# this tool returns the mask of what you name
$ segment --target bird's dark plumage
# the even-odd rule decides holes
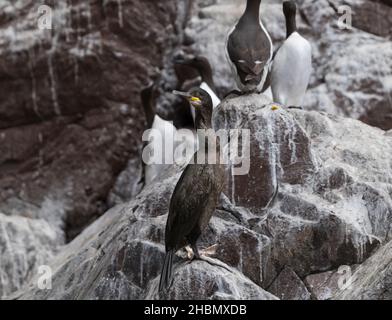
[[[201,77],[202,81],[203,82],[207,83],[210,88],[215,91],[216,91],[215,85],[213,79],[213,74],[212,70],[211,65],[206,57],[202,56],[195,56],[191,58],[179,58],[175,59],[175,65],[181,65],[190,67],[194,69],[198,72]]]
[[[200,148],[198,152],[194,155],[194,159],[193,163],[187,165],[178,182],[173,193],[170,203],[169,212],[165,233],[165,239],[166,255],[161,275],[159,290],[162,291],[170,285],[173,256],[176,251],[188,245],[193,247],[196,258],[198,255],[196,243],[203,230],[206,228],[217,205],[219,198],[224,186],[225,176],[225,167],[221,164],[197,164],[198,153],[205,152],[205,148]],[[192,90],[190,96],[200,98],[200,104],[196,108],[196,125],[197,129],[210,129],[207,134],[213,134],[213,130],[211,130],[212,106],[212,102],[210,97],[207,92],[199,88]],[[219,159],[219,142],[211,151],[217,153],[217,159]],[[205,137],[199,136],[199,141]]]
[[[244,13],[233,30],[229,35],[227,43],[227,52],[229,59],[237,74],[237,84],[240,90],[248,91],[261,89],[265,79],[268,67],[272,57],[272,42],[267,32],[261,22],[259,14],[261,0],[248,0],[246,9]]]

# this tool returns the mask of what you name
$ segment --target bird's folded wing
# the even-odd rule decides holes
[[[166,234],[167,236],[166,243],[176,244],[189,234],[199,221],[200,216],[207,204],[211,191],[212,185],[211,181],[208,180],[213,178],[208,171],[207,166],[201,165],[188,165],[178,182],[173,194],[170,204],[169,215],[167,225]]]

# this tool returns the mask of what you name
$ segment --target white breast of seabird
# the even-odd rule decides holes
[[[200,88],[206,91],[210,96],[212,100],[213,106],[213,108],[215,108],[219,105],[221,101],[215,93],[206,82],[203,82],[200,86]]]
[[[304,97],[308,86],[312,68],[311,46],[309,42],[301,36],[298,32],[293,32],[284,42],[277,52],[272,65],[271,85],[274,101],[287,106],[302,106]]]
[[[174,157],[175,139],[177,130],[171,122],[164,120],[157,115],[155,115],[152,127],[153,130],[149,138],[152,139],[149,143],[150,144],[149,148],[153,150],[154,156],[158,154],[159,163],[147,165],[145,169],[145,180],[146,184],[150,184],[160,173],[164,171],[166,167],[174,162]],[[150,161],[152,158],[148,157],[147,161]]]

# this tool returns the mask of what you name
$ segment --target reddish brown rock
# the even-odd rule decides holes
[[[176,36],[176,1],[157,2],[153,1],[46,1],[53,9],[53,30],[41,30],[37,28],[37,12],[39,4],[34,1],[24,0],[19,8],[5,2],[0,18],[0,85],[2,92],[0,99],[0,138],[1,142],[0,169],[0,210],[7,214],[27,216],[34,218],[45,216],[71,239],[108,208],[107,199],[117,176],[130,160],[139,161],[141,137],[145,124],[139,97],[140,90],[162,65],[165,53],[171,49]],[[139,172],[134,170],[132,177],[128,177],[127,183],[131,185],[137,183]],[[45,203],[56,202],[51,213],[46,212]],[[152,40],[154,45],[145,45]]]

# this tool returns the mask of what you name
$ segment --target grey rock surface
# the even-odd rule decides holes
[[[189,298],[212,299],[272,299],[288,297],[308,298],[303,283],[315,299],[390,299],[390,242],[392,238],[392,84],[391,3],[384,0],[299,0],[298,26],[301,33],[312,42],[314,70],[303,111],[287,110],[283,107],[273,110],[269,99],[258,95],[227,100],[216,110],[215,121],[218,128],[243,128],[251,130],[251,166],[249,175],[228,178],[227,196],[243,219],[240,223],[227,212],[218,210],[200,241],[201,247],[219,244],[212,261],[186,262],[181,251],[177,259],[174,284],[166,296],[157,296],[156,288],[164,252],[163,237],[169,200],[182,168],[172,167],[139,194],[141,132],[145,129],[144,117],[140,104],[139,91],[149,80],[158,78],[161,94],[157,109],[162,117],[176,120],[175,98],[170,93],[177,81],[171,60],[179,49],[206,55],[212,64],[218,92],[222,96],[235,86],[225,56],[225,37],[244,9],[244,0],[120,1],[47,1],[54,9],[54,31],[37,30],[36,23],[37,2],[29,0],[0,2],[0,145],[0,297],[30,299],[172,299]],[[285,36],[284,23],[280,1],[263,1],[261,9],[263,21],[277,49]],[[354,286],[336,293],[337,270],[341,265],[357,265]],[[38,268],[48,264],[53,270],[52,291],[37,288]],[[349,5],[353,10],[353,29],[347,30],[338,27],[340,5]],[[288,294],[285,286],[290,280],[298,285]]]
[[[326,300],[331,299],[334,293],[339,292],[340,288],[344,288],[346,283],[350,280],[353,272],[357,269],[358,265],[354,265],[352,266],[341,266],[338,270],[334,270],[310,275],[306,277],[304,282],[311,293],[312,298],[316,300]]]
[[[276,278],[272,284],[268,289],[268,291],[274,294],[282,300],[310,300],[311,295],[302,280],[298,277],[294,271],[289,268],[284,268],[277,278]]]
[[[58,242],[58,236],[49,223],[42,219],[33,219],[21,217],[11,217],[0,213],[0,246],[1,250],[0,269],[0,300],[21,287],[25,282],[28,279],[39,272],[39,267],[47,264],[56,253],[55,249]]]
[[[332,299],[343,300],[392,300],[392,242],[390,241],[382,247],[370,258],[364,263],[360,265],[350,280],[350,283],[341,290],[336,292],[332,297]]]
[[[381,130],[353,120],[317,112],[287,110],[283,107],[273,110],[262,96],[254,95],[224,101],[214,114],[215,123],[224,123],[220,119],[229,119],[226,124],[241,124],[241,128],[251,128],[262,136],[268,136],[268,129],[274,127],[275,139],[282,133],[282,145],[272,152],[262,148],[265,140],[258,140],[260,152],[252,157],[268,158],[267,164],[276,164],[279,194],[266,210],[261,212],[245,202],[240,203],[241,191],[234,191],[236,201],[233,205],[242,217],[241,223],[225,211],[217,211],[199,243],[200,248],[218,244],[217,253],[207,261],[187,262],[183,252],[179,252],[175,262],[173,283],[167,294],[159,295],[157,289],[164,252],[164,230],[170,197],[181,171],[175,168],[147,187],[133,201],[113,208],[64,248],[50,263],[53,269],[53,290],[42,291],[36,287],[36,279],[11,297],[25,299],[184,299],[191,298],[210,299],[247,298],[251,299],[292,298],[310,299],[302,280],[311,274],[334,270],[343,265],[361,264],[371,256],[379,245],[391,239],[391,189],[392,179],[389,155],[392,150],[392,139]],[[303,176],[303,163],[293,162],[293,153],[311,159],[312,169]],[[265,174],[266,184],[262,183],[253,185],[262,196],[266,185],[275,183],[270,175]],[[290,294],[285,289],[289,281],[299,284]],[[287,127],[288,123],[296,127],[300,135],[291,135]],[[253,171],[245,179],[263,176]],[[252,112],[258,116],[259,125],[253,123]],[[237,108],[236,116],[231,118],[233,108]],[[289,275],[282,274],[283,269],[290,270]],[[248,106],[250,113],[242,110]]]

